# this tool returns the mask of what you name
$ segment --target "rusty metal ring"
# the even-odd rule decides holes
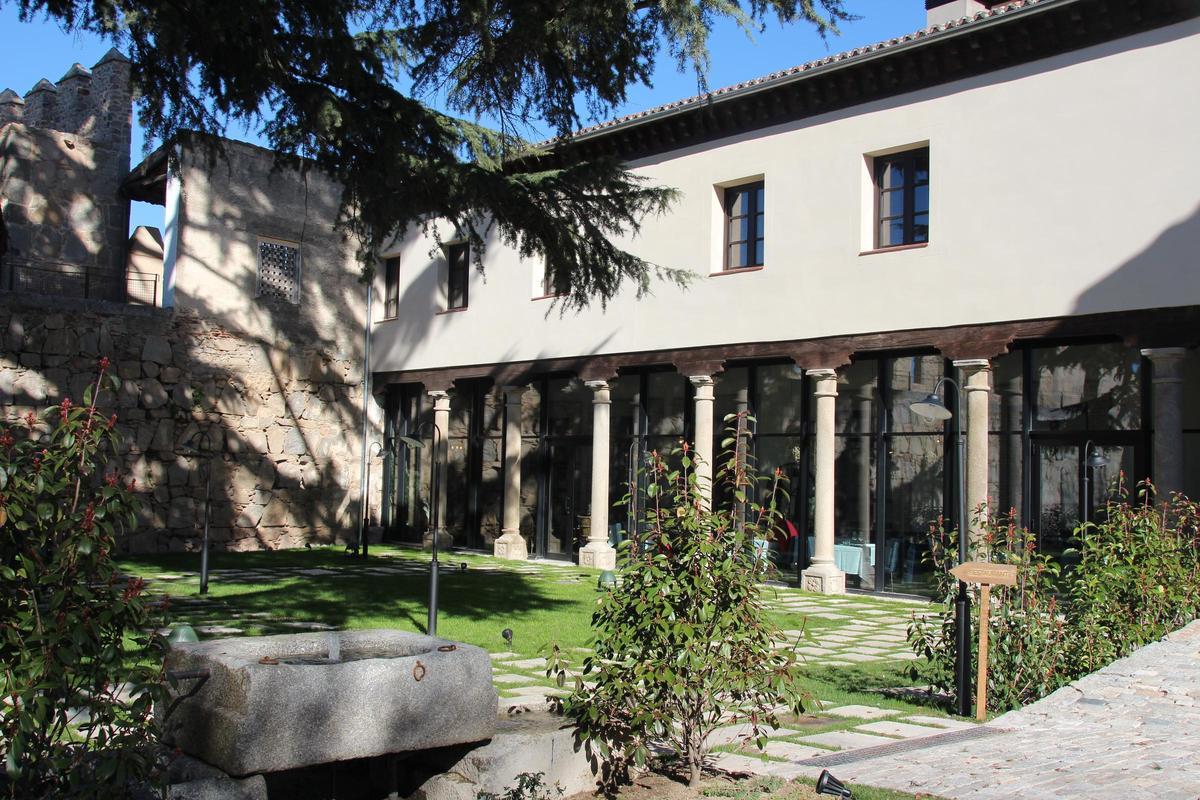
[[[419,683],[425,676],[427,670],[419,659],[414,666],[412,672],[414,679]]]
[[[442,645],[437,648],[439,652],[452,652],[456,650],[457,646],[453,644],[446,645]]]

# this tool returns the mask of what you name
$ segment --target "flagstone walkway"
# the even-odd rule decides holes
[[[830,769],[838,779],[910,792],[973,800],[1044,797],[1125,800],[1152,798],[1167,800],[1195,800],[1200,797],[1200,620],[1023,709],[1005,714],[982,726],[990,735],[974,741],[950,742],[897,755],[859,759]]]

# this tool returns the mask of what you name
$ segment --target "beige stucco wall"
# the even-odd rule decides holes
[[[648,222],[631,249],[659,264],[692,270],[699,276],[687,292],[660,285],[639,303],[628,290],[607,307],[560,316],[547,300],[533,300],[541,268],[496,245],[487,250],[487,276],[472,275],[470,309],[440,316],[439,276],[445,263],[429,256],[432,243],[414,235],[395,251],[402,257],[400,315],[375,327],[376,369],[399,370],[745,342],[770,341],[1194,304],[1200,296],[1198,191],[1200,104],[1193,102],[1185,81],[1200,68],[1200,21],[1194,20],[1085,50],[638,162],[636,172],[681,190],[683,198],[668,216]],[[927,248],[867,255],[873,221],[868,155],[928,142],[931,162],[931,235]],[[718,265],[721,233],[717,186],[763,175],[767,197],[765,270],[709,278]]]

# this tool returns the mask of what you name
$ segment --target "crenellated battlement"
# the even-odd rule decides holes
[[[0,125],[12,122],[21,123],[28,127],[63,132],[85,137],[99,148],[128,154],[132,124],[132,94],[130,82],[131,63],[125,56],[113,48],[90,69],[76,62],[56,83],[43,78],[22,97],[10,88],[0,92]]]

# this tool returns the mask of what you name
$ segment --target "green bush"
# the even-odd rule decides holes
[[[1070,680],[1068,667],[1064,664],[1067,629],[1056,588],[1061,573],[1057,562],[1036,550],[1036,536],[1006,520],[989,519],[985,524],[983,539],[970,558],[1018,566],[1019,579],[1016,586],[992,586],[989,631],[988,707],[994,711],[1018,707],[1048,694]],[[958,531],[947,531],[939,524],[932,530],[929,556],[937,582],[938,596],[950,611],[943,615],[915,618],[907,634],[915,652],[926,660],[913,665],[914,677],[946,692],[955,690],[954,676],[956,620],[952,611],[959,583],[948,571],[958,563]],[[970,586],[973,616],[977,621],[980,598],[978,586]],[[978,631],[972,630],[972,664],[977,655]]]
[[[983,537],[970,558],[1017,565],[1019,578],[1015,587],[993,586],[989,628],[988,710],[999,711],[1020,707],[1100,668],[1200,616],[1200,506],[1177,494],[1165,505],[1152,502],[1153,488],[1145,483],[1141,500],[1133,502],[1123,491],[1098,514],[1099,519],[1075,529],[1076,548],[1065,552],[1064,567],[1036,549],[1036,535],[1005,520],[987,519]],[[954,691],[955,621],[952,612],[940,618],[915,619],[908,632],[914,651],[927,660],[913,666],[913,677],[945,691]],[[957,533],[934,527],[930,557],[938,577],[938,595],[951,608],[958,583],[947,571],[957,563]],[[972,586],[974,620],[978,619],[979,590]],[[977,635],[972,637],[972,660],[977,659]]]
[[[1078,562],[1068,574],[1072,612],[1070,616],[1074,639],[1071,653],[1075,674],[1088,674],[1200,616],[1200,506],[1179,494],[1164,503],[1154,503],[1154,487],[1144,483],[1140,488],[1144,502],[1130,502],[1123,494],[1118,501],[1107,504],[1100,522],[1089,523],[1078,530]]]
[[[118,446],[115,417],[106,418],[97,411],[95,401],[106,381],[107,360],[102,361],[98,381],[87,389],[81,407],[67,399],[38,415],[32,412],[16,424],[0,424],[0,616],[5,620],[0,639],[0,725],[5,769],[0,781],[0,793],[15,797],[128,797],[133,786],[142,785],[155,767],[152,707],[158,693],[158,672],[131,654],[131,646],[147,646],[148,607],[142,581],[120,575],[113,561],[116,537],[133,526],[137,503],[115,473],[103,471],[104,460]]]
[[[714,489],[733,498],[732,507],[710,509],[698,489],[694,454],[685,446],[669,459],[652,453],[645,475],[640,530],[622,544],[620,583],[601,596],[591,622],[596,632],[595,655],[586,658],[572,694],[562,702],[562,709],[573,721],[588,752],[608,765],[610,777],[621,777],[629,764],[644,764],[656,743],[667,744],[683,758],[691,786],[697,786],[713,730],[726,724],[749,723],[750,738],[764,745],[764,726],[777,724],[776,710],[784,707],[801,714],[804,700],[798,683],[799,667],[792,652],[771,647],[778,632],[768,621],[762,599],[761,580],[769,566],[755,551],[754,539],[769,539],[779,524],[780,474],[759,477],[746,461],[736,433],[726,444],[730,449],[714,479]],[[565,683],[565,657],[555,648],[547,672]]]

